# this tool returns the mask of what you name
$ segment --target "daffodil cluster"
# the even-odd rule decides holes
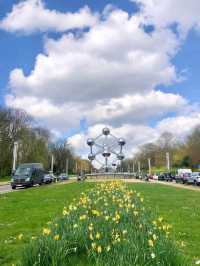
[[[30,257],[26,256],[26,260],[31,263],[21,264],[25,266],[34,265],[41,265],[45,266],[54,265],[65,265],[75,256],[81,260],[82,257],[87,258],[87,265],[118,266],[127,266],[131,265],[168,266],[173,265],[182,266],[186,265],[182,257],[171,239],[170,240],[169,234],[171,227],[166,223],[162,217],[154,218],[151,213],[145,206],[145,201],[142,195],[134,190],[129,189],[123,182],[115,181],[96,184],[91,190],[81,193],[79,198],[72,201],[69,205],[64,207],[60,218],[50,222],[43,228],[41,237],[33,240],[30,248],[31,252]],[[38,252],[40,255],[40,263],[38,259]]]

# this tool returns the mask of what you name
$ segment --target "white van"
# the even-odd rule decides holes
[[[178,169],[178,176],[182,176],[184,174],[191,174],[192,172],[192,170],[190,169]]]

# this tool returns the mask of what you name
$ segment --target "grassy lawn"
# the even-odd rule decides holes
[[[61,215],[63,207],[81,192],[95,184],[92,183],[75,183],[67,185],[59,185],[43,186],[39,188],[34,188],[12,193],[0,195],[0,265],[10,265],[18,260],[24,244],[28,242],[31,237],[41,233],[43,226],[50,220],[57,216]],[[186,246],[184,248],[185,252],[192,260],[200,258],[200,193],[198,192],[155,184],[130,184],[130,186],[135,188],[144,195],[146,205],[165,218],[169,223],[173,225],[176,240],[184,242]],[[23,232],[24,238],[21,240],[13,239]]]
[[[7,177],[0,177],[0,184],[3,183],[10,181],[11,177],[9,176],[5,176]]]

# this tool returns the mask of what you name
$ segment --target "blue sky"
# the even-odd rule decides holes
[[[68,1],[38,0],[16,1],[0,1],[0,105],[5,106],[24,109],[34,117],[36,121],[48,128],[58,137],[69,137],[73,145],[77,148],[88,135],[95,133],[102,125],[107,125],[128,137],[136,131],[138,135],[133,142],[130,151],[134,150],[136,146],[155,139],[166,130],[173,132],[180,138],[189,132],[182,132],[173,127],[178,123],[180,127],[189,124],[192,130],[198,123],[200,117],[199,107],[200,91],[199,87],[200,79],[200,21],[199,4],[193,0],[184,8],[181,1],[165,0],[153,7],[148,0],[126,1]],[[141,24],[148,28],[153,25],[153,32],[145,32]],[[176,22],[178,34],[174,34],[172,27]],[[173,7],[174,13],[170,12]]]

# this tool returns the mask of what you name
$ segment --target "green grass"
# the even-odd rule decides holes
[[[145,201],[147,206],[149,206],[162,216],[173,226],[174,230],[174,234],[177,241],[183,241],[185,245],[183,248],[186,255],[190,257],[191,261],[193,261],[200,258],[200,196],[200,192],[185,189],[181,189],[162,185],[154,184],[134,184],[135,189],[141,192],[145,197]]]
[[[0,265],[11,265],[12,262],[16,262],[19,258],[21,250],[24,244],[24,241],[14,240],[13,238],[18,236],[19,234],[23,233],[25,237],[25,244],[31,236],[41,233],[43,226],[50,220],[57,216],[61,215],[63,207],[66,203],[71,201],[73,197],[79,196],[80,193],[87,188],[92,186],[92,184],[86,183],[74,183],[76,184],[64,185],[54,185],[31,188],[22,191],[5,194],[0,195]],[[9,242],[10,241],[12,243],[5,244],[5,240]]]
[[[12,193],[0,195],[0,265],[10,265],[19,259],[23,246],[29,241],[30,237],[40,234],[43,228],[48,221],[60,215],[62,212],[63,207],[87,188],[94,186],[94,183],[75,183],[67,185],[59,185],[43,186],[40,188],[34,188]],[[185,254],[189,256],[192,262],[200,257],[200,193],[198,192],[155,184],[129,184],[143,194],[145,199],[145,204],[150,207],[161,216],[163,216],[169,223],[173,225],[175,237],[179,241],[184,241],[186,245],[184,248]],[[26,237],[22,241],[13,239],[21,233]],[[8,242],[6,245],[5,240]]]
[[[139,266],[188,266],[189,262],[185,258],[182,253],[172,239],[168,238],[170,227],[164,220],[152,214],[144,208],[143,199],[139,193],[133,193],[134,190],[120,182],[109,182],[99,184],[82,195],[63,209],[63,216],[55,220],[46,227],[38,238],[33,240],[26,248],[23,253],[21,266],[31,266],[35,265],[46,266],[59,266],[74,265],[73,257],[82,262],[82,257],[87,255],[88,259],[84,266],[128,266],[132,265]]]
[[[10,176],[6,176],[4,177],[0,177],[0,185],[1,183],[2,182],[6,182],[10,181],[11,177]]]

